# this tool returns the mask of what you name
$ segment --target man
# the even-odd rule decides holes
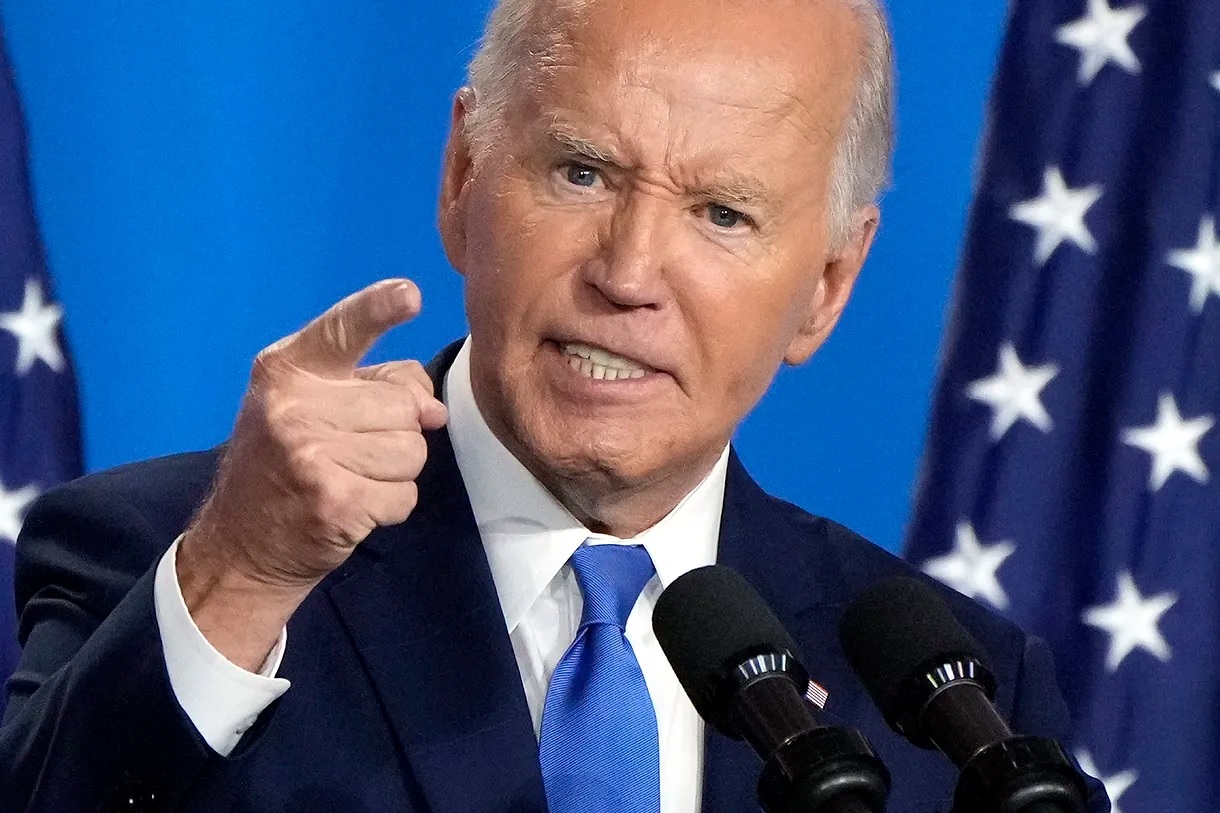
[[[662,587],[689,569],[719,560],[742,571],[772,604],[832,693],[827,712],[865,730],[894,774],[893,811],[947,809],[955,776],[941,757],[915,752],[887,730],[842,659],[833,635],[842,606],[861,588],[906,567],[844,529],[763,495],[728,448],[732,432],[783,363],[801,364],[824,342],[844,307],[875,233],[891,130],[889,35],[868,0],[502,0],[455,107],[441,190],[440,226],[449,260],[464,279],[471,336],[424,367],[413,361],[358,367],[376,337],[418,312],[421,295],[409,281],[389,280],[358,293],[258,356],[232,438],[222,451],[152,461],[92,477],[46,496],[26,520],[18,582],[25,650],[0,738],[6,810],[519,811],[750,809],[759,765],[745,746],[705,733],[649,632],[650,611]],[[959,596],[953,606],[988,649],[1004,682],[997,700],[1023,731],[1063,735],[1063,712],[1044,649]]]

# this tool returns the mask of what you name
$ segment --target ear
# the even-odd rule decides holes
[[[465,271],[466,240],[465,191],[473,171],[473,158],[467,132],[467,119],[475,103],[474,90],[464,86],[456,95],[453,104],[450,129],[443,163],[438,212],[438,226],[445,252],[452,267],[460,273]]]
[[[871,205],[856,212],[848,239],[828,261],[820,276],[811,301],[807,318],[793,338],[784,357],[785,362],[793,366],[805,363],[827,339],[841,316],[872,245],[879,225],[880,212],[877,206]]]

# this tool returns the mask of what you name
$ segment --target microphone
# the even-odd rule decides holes
[[[818,726],[813,706],[804,696],[810,681],[794,641],[754,589],[736,572],[724,566],[709,566],[688,572],[669,585],[659,598],[653,613],[653,628],[661,646],[697,711],[714,728],[733,739],[745,739],[765,763],[758,787],[760,804],[769,813],[883,813],[890,786],[889,774],[861,734],[846,729]]]
[[[954,813],[1083,813],[1086,786],[1061,746],[1051,739],[1015,736],[992,703],[996,683],[981,649],[932,587],[913,578],[896,577],[866,590],[849,605],[840,624],[840,641],[848,659],[890,726],[920,748],[941,750],[961,772],[955,795]]]

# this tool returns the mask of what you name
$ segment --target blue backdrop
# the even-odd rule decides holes
[[[383,341],[376,357],[427,357],[464,330],[459,279],[446,266],[434,228],[436,182],[451,93],[457,87],[486,13],[487,1],[330,3],[257,0],[150,0],[103,4],[72,0],[4,0],[2,11],[30,130],[34,190],[54,279],[67,310],[66,325],[82,388],[88,468],[218,443],[229,431],[253,354],[342,296],[380,277],[409,275],[425,290],[425,314]],[[765,487],[816,512],[841,520],[893,550],[900,542],[922,444],[945,307],[957,258],[984,102],[1004,21],[1003,2],[894,3],[900,74],[900,144],[893,188],[885,199],[882,236],[837,336],[807,367],[785,373],[739,433],[739,450]]]

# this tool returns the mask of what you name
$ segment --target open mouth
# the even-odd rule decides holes
[[[642,378],[656,371],[646,366],[598,347],[577,343],[562,343],[559,347],[569,366],[586,377],[597,380],[615,381]]]

